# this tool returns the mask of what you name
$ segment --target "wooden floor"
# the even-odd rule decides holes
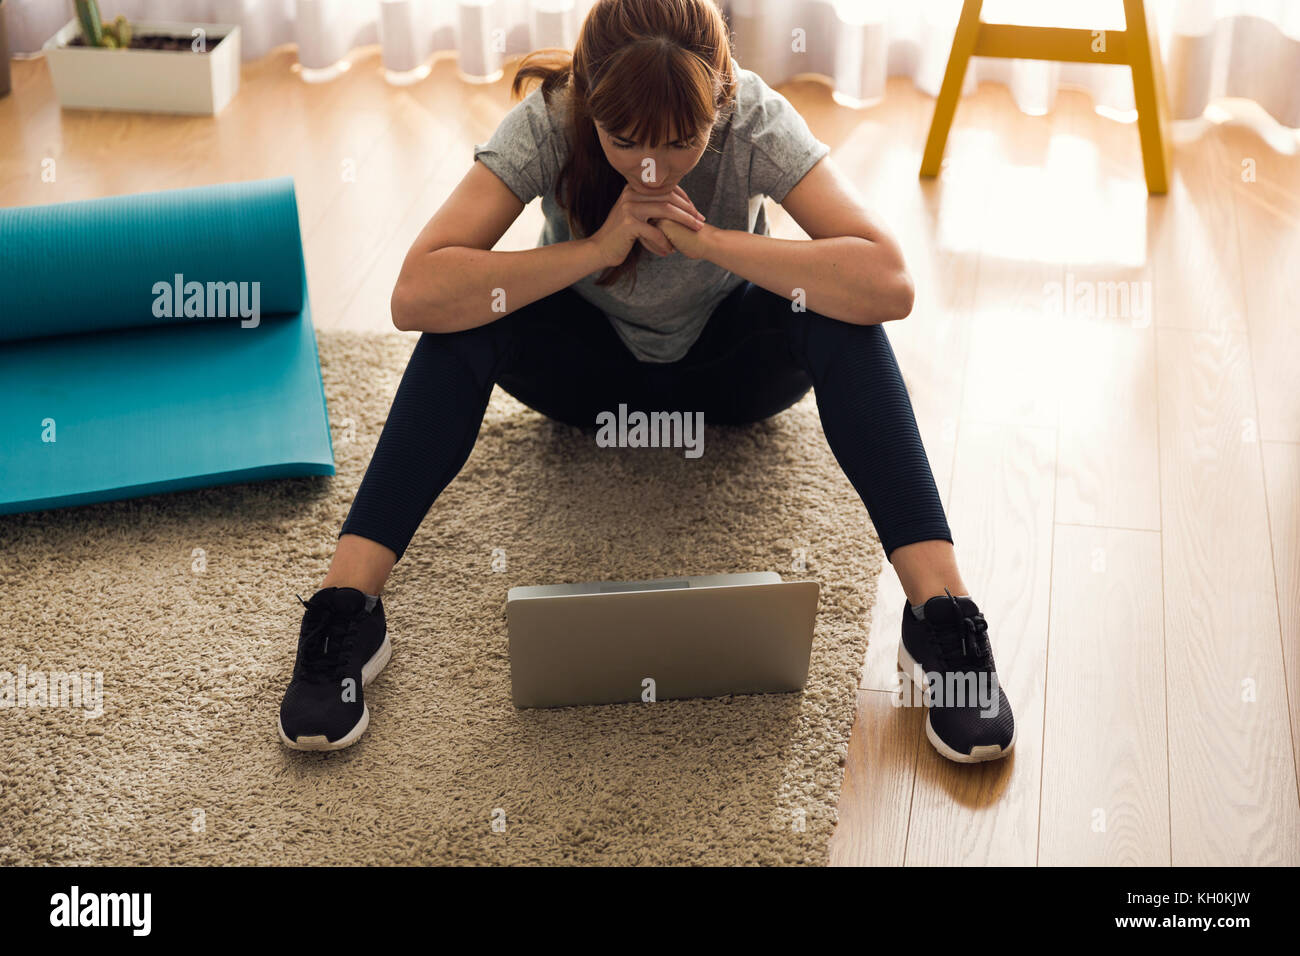
[[[1300,144],[1294,135],[1266,137],[1251,105],[1226,100],[1201,130],[1181,131],[1169,196],[1146,197],[1135,126],[1099,117],[1083,93],[1064,92],[1048,116],[1021,115],[1003,87],[986,86],[959,107],[940,180],[916,177],[932,100],[896,79],[882,104],[860,111],[840,107],[817,81],[781,87],[902,241],[918,292],[913,316],[889,327],[949,516],[964,577],[984,612],[1020,727],[1012,759],[968,768],[938,758],[923,737],[923,711],[896,706],[894,655],[903,593],[888,566],[882,581],[847,767],[832,861],[844,864],[1293,864],[1300,862],[1300,387]],[[292,72],[293,52],[283,48],[244,68],[242,92],[217,120],[59,111],[43,60],[14,63],[14,93],[0,103],[0,205],[22,205],[282,175],[295,177],[315,320],[321,328],[389,330],[388,297],[405,251],[509,107],[508,83],[461,85],[449,60],[413,87],[388,86],[371,47],[333,84],[306,85]],[[534,203],[502,240],[503,249],[532,246],[542,221]],[[773,232],[802,235],[778,209]]]

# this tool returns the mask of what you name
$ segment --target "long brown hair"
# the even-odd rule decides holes
[[[569,97],[571,151],[556,184],[556,200],[565,211],[574,238],[593,235],[604,222],[627,181],[607,162],[593,123],[597,120],[608,130],[656,147],[666,140],[674,123],[680,140],[709,135],[734,102],[736,84],[728,26],[712,0],[597,0],[585,18],[573,51],[549,48],[532,52],[522,60],[512,83],[512,94],[518,99],[529,82],[540,79],[543,98],[549,106],[556,93]],[[629,272],[635,285],[635,265],[642,249],[635,242],[623,263],[605,270],[595,284],[610,285]]]

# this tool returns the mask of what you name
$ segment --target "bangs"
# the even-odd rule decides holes
[[[588,96],[591,116],[612,134],[655,149],[666,142],[693,141],[710,131],[716,116],[719,85],[710,66],[697,56],[669,43],[653,38],[626,46],[608,59]]]

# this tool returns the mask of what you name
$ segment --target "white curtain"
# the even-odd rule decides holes
[[[579,24],[594,0],[98,0],[106,20],[120,12],[132,19],[240,24],[245,59],[257,59],[279,44],[295,43],[306,80],[330,79],[336,65],[355,47],[378,43],[391,82],[418,81],[436,52],[455,51],[463,78],[470,82],[494,82],[509,59],[540,46],[572,46]],[[904,74],[932,96],[938,91],[962,0],[718,0],[732,23],[738,61],[774,85],[804,73],[826,76],[841,103],[869,105],[884,96],[887,76]],[[1147,0],[1162,46],[1172,118],[1197,118],[1214,96],[1237,96],[1255,100],[1282,125],[1300,128],[1300,0]],[[1050,109],[1058,88],[1069,85],[1089,89],[1099,105],[1120,112],[1133,109],[1131,81],[1126,67],[976,58],[967,73],[965,93],[981,80],[1007,83],[1021,109],[1038,114]],[[1120,30],[1124,22],[1121,0],[985,0],[985,20]],[[15,55],[32,54],[73,15],[71,0],[6,0],[10,48]]]
[[[457,51],[465,79],[491,82],[499,76],[506,60],[540,46],[573,46],[578,27],[593,0],[97,0],[103,18],[108,20],[120,13],[132,20],[240,24],[243,59],[259,59],[275,46],[293,42],[308,79],[322,78],[315,70],[326,74],[355,47],[380,43],[384,66],[396,82],[426,67],[434,52]],[[73,16],[72,0],[7,0],[11,51],[18,54],[34,52]]]

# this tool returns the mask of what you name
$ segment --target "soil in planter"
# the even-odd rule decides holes
[[[187,52],[192,52],[193,37],[189,36],[184,37],[161,34],[149,34],[132,37],[128,50],[153,50]],[[209,37],[202,53],[209,53],[225,37]],[[68,42],[67,46],[85,47],[86,44],[83,37],[79,35],[74,37]]]

